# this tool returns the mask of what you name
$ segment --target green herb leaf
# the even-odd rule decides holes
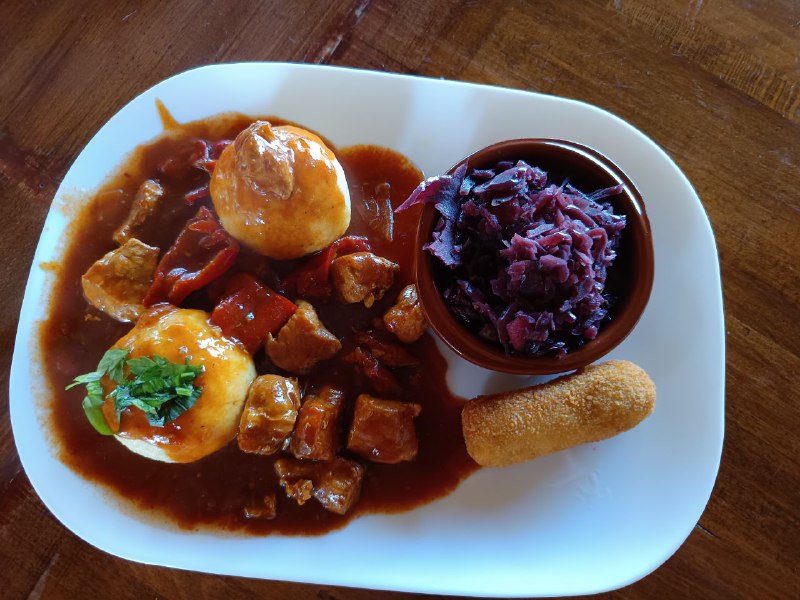
[[[98,371],[102,372],[108,375],[111,379],[117,383],[121,383],[123,379],[123,370],[125,362],[129,355],[129,351],[125,349],[112,348],[105,353],[98,365]]]
[[[128,366],[133,374],[139,376],[156,366],[156,362],[152,359],[147,357],[141,357],[137,358],[131,359],[128,362]]]
[[[92,372],[82,375],[78,376],[74,379],[72,383],[65,387],[65,390],[69,390],[79,385],[84,384],[89,384],[95,382],[99,382],[103,375],[103,373],[99,371]]]
[[[83,400],[82,405],[87,418],[93,427],[100,433],[104,435],[111,435],[113,434],[105,418],[105,416],[102,410],[103,401],[101,395],[99,404],[96,403],[96,399],[89,395],[87,395]]]
[[[188,394],[181,394],[166,405],[164,407],[161,412],[164,416],[166,422],[170,422],[176,418],[181,414],[192,407],[197,399],[200,395],[202,388],[197,388],[192,385],[187,386]]]
[[[106,352],[100,361],[96,371],[77,376],[65,389],[69,390],[78,385],[85,384],[87,394],[82,403],[83,408],[88,420],[97,431],[104,435],[113,435],[102,411],[104,401],[103,390],[100,381],[106,374],[118,384],[123,378],[123,369],[125,361],[129,354],[129,350],[112,348]]]
[[[202,388],[194,385],[194,379],[205,371],[201,365],[191,365],[188,358],[184,364],[172,363],[162,356],[128,358],[129,350],[111,349],[101,359],[97,371],[78,376],[66,389],[82,384],[86,386],[87,394],[83,402],[83,407],[88,419],[97,431],[105,435],[113,434],[101,410],[105,399],[100,381],[106,374],[118,384],[108,397],[113,398],[117,419],[126,408],[135,408],[142,411],[152,426],[162,427],[190,409],[202,392]],[[130,371],[130,376],[125,376],[125,367]]]
[[[190,365],[188,358],[185,364],[172,363],[163,357],[157,355],[152,357],[143,357],[127,360],[127,365],[134,377],[120,384],[111,394],[114,399],[118,415],[127,408],[134,407],[144,412],[150,425],[160,427],[174,420],[193,405],[202,392],[202,388],[195,386],[193,382],[203,371],[203,367],[199,365]]]

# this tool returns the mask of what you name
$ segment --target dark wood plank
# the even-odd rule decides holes
[[[717,237],[723,277],[727,333],[727,382],[726,441],[718,484],[698,527],[675,556],[645,580],[605,597],[792,597],[798,590],[800,479],[800,414],[792,376],[800,370],[800,251],[795,239],[800,222],[800,6],[795,2],[613,0],[609,2],[512,2],[355,0],[348,2],[143,2],[78,0],[64,3],[16,2],[0,2],[0,192],[8,226],[0,240],[3,263],[0,284],[0,409],[0,562],[5,598],[75,598],[91,594],[121,598],[268,597],[354,600],[374,597],[409,598],[413,596],[221,577],[144,566],[120,560],[92,548],[64,529],[40,503],[21,469],[9,427],[7,381],[19,306],[39,232],[56,187],[73,159],[98,128],[133,96],[168,76],[199,64],[243,60],[305,61],[467,80],[567,96],[596,104],[628,120],[664,147],[693,182],[708,212]]]

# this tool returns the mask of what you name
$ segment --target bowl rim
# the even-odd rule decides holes
[[[420,214],[415,243],[414,269],[419,301],[428,323],[441,340],[457,354],[469,362],[490,370],[521,375],[548,375],[582,368],[608,354],[628,336],[640,319],[651,295],[655,268],[652,234],[643,198],[631,179],[608,157],[591,147],[572,141],[555,138],[520,138],[500,141],[475,151],[457,163],[446,172],[449,176],[460,166],[477,164],[482,165],[523,157],[535,149],[540,151],[549,149],[573,155],[596,175],[607,176],[623,186],[622,195],[628,219],[628,231],[634,231],[629,240],[632,266],[637,282],[628,292],[624,307],[613,320],[604,324],[597,337],[563,357],[552,356],[534,357],[506,355],[504,351],[482,341],[457,320],[445,303],[433,279],[433,258],[421,248],[429,240],[438,216],[432,203],[425,204]]]

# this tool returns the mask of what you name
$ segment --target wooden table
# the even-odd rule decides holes
[[[0,4],[0,173],[3,216],[0,339],[0,595],[9,598],[75,598],[80,597],[149,598],[247,597],[346,599],[412,596],[205,575],[143,566],[116,559],[87,545],[61,526],[42,505],[21,469],[8,420],[7,381],[19,308],[35,245],[55,190],[73,160],[97,129],[132,97],[170,75],[201,64],[251,60],[292,61],[350,66],[493,84],[576,98],[603,107],[634,124],[661,145],[692,180],[711,218],[721,258],[727,333],[727,382],[726,439],[719,479],[707,509],[685,545],[652,576],[607,597],[796,597],[800,588],[800,443],[800,396],[792,378],[800,371],[800,79],[800,4],[787,0],[752,2],[744,0],[651,0],[506,2],[353,0],[349,2],[142,2],[133,0],[55,2],[6,0]]]

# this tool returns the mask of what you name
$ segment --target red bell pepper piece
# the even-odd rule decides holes
[[[225,148],[232,143],[232,140],[221,140],[209,146],[207,141],[206,144],[206,149],[205,153],[201,155],[193,162],[193,166],[204,171],[210,175],[213,173],[219,158]]]
[[[327,300],[332,291],[329,277],[331,264],[337,256],[358,252],[371,251],[371,246],[367,238],[360,236],[348,236],[339,239],[329,246],[313,255],[302,265],[286,277],[282,283],[284,290],[309,300]]]
[[[221,154],[227,146],[231,144],[233,140],[222,140],[214,143],[209,146],[209,142],[202,141],[203,147],[198,146],[197,157],[191,164],[196,168],[205,171],[208,175],[212,175],[218,160]],[[206,183],[192,191],[188,192],[184,195],[184,201],[191,206],[201,201],[210,195],[208,181]]]
[[[184,200],[187,205],[192,206],[196,204],[204,199],[210,195],[209,188],[209,184],[204,184],[198,188],[189,192],[184,195]]]
[[[169,155],[156,166],[157,171],[164,176],[170,178],[178,179],[186,176],[193,167],[197,167],[196,162],[206,160],[209,155],[209,142],[202,139],[196,138],[185,141],[178,141],[172,142]]]
[[[248,273],[241,272],[236,274],[228,281],[223,299],[216,306],[211,316],[211,323],[220,327],[224,335],[241,342],[251,354],[255,353],[269,333],[275,334],[297,310],[297,306],[289,300],[264,285],[253,276]]]
[[[218,159],[226,148],[234,142],[230,139],[223,139],[212,144],[210,152],[210,156],[214,159]]]
[[[221,226],[211,211],[205,207],[201,207],[194,218],[190,220],[161,260],[156,270],[152,284],[142,302],[147,308],[163,301],[177,306],[191,293],[203,287],[223,274],[233,265],[239,252],[239,245]]]
[[[402,392],[402,388],[394,374],[377,359],[374,356],[368,348],[358,347],[353,351],[344,357],[344,360],[357,366],[360,372],[374,391],[380,394],[387,394],[397,396]]]
[[[357,332],[355,338],[358,344],[369,349],[373,356],[379,360],[383,364],[394,367],[418,366],[419,360],[402,347],[395,342],[380,338],[378,333],[373,331],[364,331],[362,332]]]

